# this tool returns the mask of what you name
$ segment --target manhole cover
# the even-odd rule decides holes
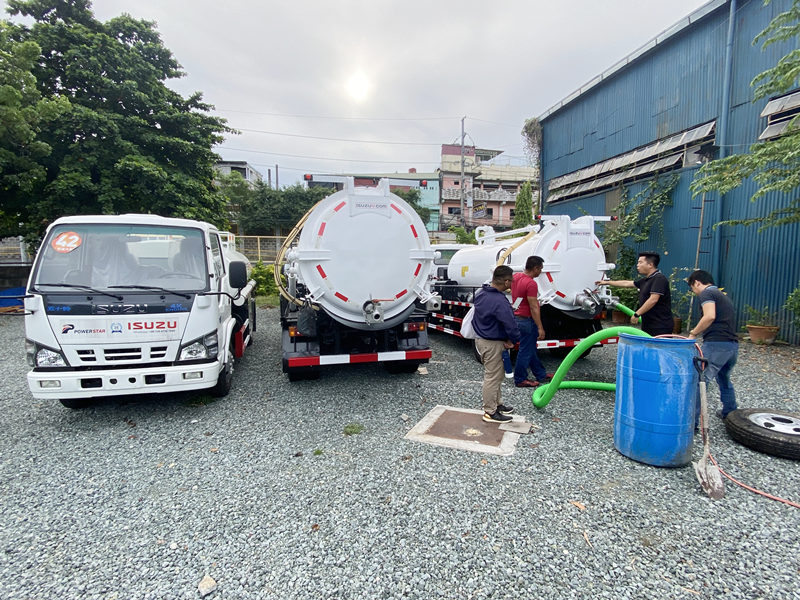
[[[509,455],[514,452],[520,433],[501,429],[499,423],[489,423],[482,420],[483,411],[450,407],[439,405],[434,408],[405,435],[406,439],[459,449],[501,455]],[[516,425],[523,425],[525,421],[523,416],[514,416],[512,423]]]

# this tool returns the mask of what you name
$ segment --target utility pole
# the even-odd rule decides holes
[[[465,168],[465,156],[464,154],[465,150],[464,146],[465,136],[465,131],[464,126],[466,117],[464,116],[461,121],[461,149],[460,169],[461,167],[460,176],[460,214],[462,226],[466,225],[464,213],[465,207],[464,176]]]
[[[275,188],[276,190],[279,189],[279,179],[278,168],[278,164],[276,164],[275,167]]]

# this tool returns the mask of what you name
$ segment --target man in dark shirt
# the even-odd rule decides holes
[[[605,280],[597,281],[596,285],[607,285],[630,288],[635,287],[639,290],[639,306],[630,320],[631,324],[643,323],[641,329],[652,336],[672,334],[674,323],[671,308],[671,301],[669,281],[658,268],[660,257],[657,253],[643,252],[638,254],[637,271],[645,277],[636,281],[624,280]]]
[[[730,299],[716,287],[710,274],[703,270],[695,270],[687,279],[690,290],[697,295],[702,311],[702,317],[695,327],[689,332],[689,337],[693,339],[702,334],[703,338],[702,351],[709,364],[703,373],[707,382],[716,378],[719,387],[722,410],[716,413],[723,419],[732,411],[737,409],[734,389],[730,379],[730,374],[737,361],[738,353],[738,339],[735,326],[735,311]]]
[[[485,369],[482,390],[484,421],[501,423],[511,421],[512,407],[503,405],[500,400],[502,383],[505,375],[502,356],[503,349],[511,349],[521,336],[510,304],[504,292],[509,288],[513,280],[513,270],[508,265],[502,265],[495,268],[491,284],[485,284],[474,297],[474,314],[472,325],[477,337],[475,343]]]

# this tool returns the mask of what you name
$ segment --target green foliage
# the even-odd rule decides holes
[[[331,189],[319,187],[305,188],[299,184],[278,190],[269,187],[263,183],[257,183],[253,195],[245,200],[240,206],[240,230],[247,235],[280,235],[289,231],[305,214],[312,207],[318,202],[332,193]]]
[[[671,301],[672,310],[675,315],[684,318],[688,318],[689,308],[693,295],[687,284],[686,279],[693,270],[688,267],[674,267],[669,277]]]
[[[453,233],[456,238],[456,243],[463,244],[477,244],[477,241],[474,235],[466,231],[465,227],[459,226],[451,226],[448,228],[448,232]]]
[[[223,120],[206,114],[211,108],[198,92],[186,98],[168,88],[165,81],[183,76],[180,66],[162,43],[154,23],[122,15],[104,23],[95,19],[89,0],[7,0],[9,14],[25,18],[22,23],[5,23],[0,41],[0,53],[29,56],[38,47],[28,76],[21,61],[17,63],[23,78],[21,98],[26,99],[37,144],[30,158],[37,166],[26,170],[35,175],[22,180],[9,194],[4,188],[2,235],[22,234],[34,242],[53,219],[66,214],[112,214],[138,212],[202,219],[226,228],[224,202],[213,186],[213,165],[218,157],[210,148],[223,140],[221,133],[230,132]],[[0,180],[5,185],[20,169],[0,160]],[[40,101],[27,91],[34,80]]]
[[[616,280],[630,280],[635,279],[638,275],[635,266],[636,266],[637,256],[629,246],[621,246],[618,252],[615,269],[608,273],[609,279]],[[638,298],[639,294],[638,288],[629,288],[615,287],[612,291],[613,295],[618,297],[620,303],[635,311],[639,304]]]
[[[255,292],[255,296],[273,296],[279,294],[277,286],[274,279],[274,264],[270,263],[265,265],[262,261],[258,261],[253,266],[251,277],[256,283]]]
[[[534,117],[526,119],[521,134],[522,134],[525,151],[533,165],[538,166],[541,153],[542,139],[542,128],[538,119]]]
[[[623,245],[628,241],[639,243],[650,240],[652,236],[652,231],[655,226],[658,231],[658,241],[662,244],[664,239],[663,226],[663,216],[664,210],[673,204],[672,193],[680,179],[676,174],[668,177],[658,177],[652,180],[642,191],[631,197],[627,187],[623,187],[622,194],[618,207],[614,212],[617,217],[617,222],[606,223],[603,234],[603,242],[605,246]]]
[[[776,313],[769,310],[769,306],[765,306],[759,310],[749,305],[745,305],[746,319],[746,325],[769,326],[774,326],[776,321]]]
[[[800,328],[800,282],[797,287],[789,294],[783,308],[793,314],[793,322],[796,327]]]
[[[312,453],[315,456],[320,456],[323,454],[323,450],[321,449],[314,449]]]
[[[234,171],[224,175],[217,175],[215,182],[216,188],[227,208],[228,217],[230,221],[238,222],[241,206],[251,200],[255,195],[255,191],[240,173]]]
[[[783,193],[787,199],[783,205],[753,218],[725,220],[714,226],[757,225],[759,231],[772,227],[800,222],[800,199],[797,195],[797,190],[800,185],[800,117],[795,117],[788,126],[784,134],[777,138],[752,144],[747,154],[736,154],[705,164],[697,173],[690,187],[694,196],[707,192],[717,192],[724,194],[738,187],[746,180],[751,178],[759,186],[751,197],[752,203],[772,192]],[[794,89],[800,79],[800,50],[796,47],[778,61],[776,66],[757,75],[750,84],[754,89],[754,101],[773,95],[781,94]],[[763,49],[775,43],[795,40],[795,47],[800,40],[800,0],[794,0],[789,10],[776,16],[765,29],[755,37],[753,44],[761,43]]]
[[[410,205],[417,213],[426,226],[430,218],[431,211],[428,208],[421,206],[421,191],[417,188],[411,188],[408,190],[394,190],[393,193],[400,197]]]
[[[343,430],[344,435],[350,436],[351,435],[355,435],[359,434],[363,432],[365,428],[362,424],[358,423],[350,423],[345,426]]]
[[[515,215],[512,224],[513,229],[521,228],[529,224],[533,223],[532,190],[530,182],[526,181],[522,186],[516,197],[515,208]]]

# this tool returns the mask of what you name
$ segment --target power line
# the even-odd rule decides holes
[[[429,117],[354,117],[336,116],[314,115],[292,114],[266,112],[246,111],[227,109],[215,108],[215,112],[223,112],[232,113],[293,118],[323,119],[332,120],[355,120],[378,121],[421,121],[444,120],[458,120],[458,117],[451,116]]]
[[[374,163],[387,164],[406,164],[410,163],[421,164],[440,164],[440,161],[424,161],[416,160],[394,161],[385,161],[365,159],[348,159],[300,155],[286,154],[230,147],[222,146],[218,146],[218,148],[233,151],[255,153],[281,157],[331,161],[346,162]]]
[[[242,131],[266,134],[289,137],[320,140],[358,143],[365,144],[377,144],[400,145],[433,146],[441,146],[441,143],[411,142],[382,141],[372,140],[363,140],[340,138],[336,138],[279,132],[241,128],[234,128]]]

